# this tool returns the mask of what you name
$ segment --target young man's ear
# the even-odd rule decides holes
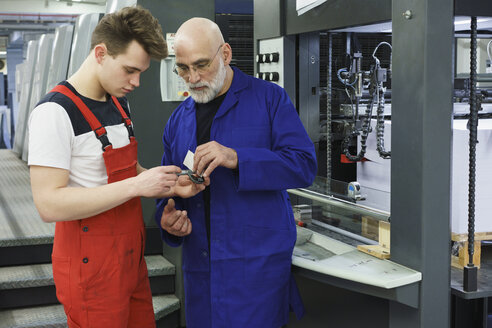
[[[96,45],[94,48],[94,53],[96,60],[100,65],[107,54],[107,49],[104,43],[103,43]]]

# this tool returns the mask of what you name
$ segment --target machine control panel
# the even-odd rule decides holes
[[[186,99],[189,95],[187,88],[184,81],[177,75],[173,73],[173,69],[175,61],[174,56],[169,56],[161,61],[160,72],[160,83],[161,97],[163,102],[172,101],[182,101]]]
[[[286,63],[284,59],[285,43],[285,38],[283,37],[264,40],[259,41],[258,53],[256,57],[256,63],[258,66],[256,77],[268,81],[273,82],[283,87],[285,83],[285,72],[284,67]]]

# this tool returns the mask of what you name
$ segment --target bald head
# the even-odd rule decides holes
[[[218,25],[214,22],[205,18],[196,17],[191,19],[190,19],[182,24],[176,33],[174,43],[175,48],[183,45],[187,47],[193,45],[198,46],[203,49],[208,46],[211,49],[215,49],[224,43],[224,39]]]
[[[229,44],[225,42],[219,27],[211,20],[197,17],[189,20],[182,24],[176,33],[174,40],[175,64],[180,75],[184,80],[188,87],[191,95],[196,102],[205,103],[225,93],[231,85],[234,73],[229,65],[232,59],[232,50]]]

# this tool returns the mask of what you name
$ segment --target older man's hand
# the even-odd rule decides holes
[[[237,168],[238,164],[238,159],[236,151],[234,149],[226,147],[220,144],[215,141],[211,141],[197,147],[195,152],[194,159],[194,164],[193,171],[198,173],[202,173],[203,177],[209,177],[216,167],[220,166],[228,168],[233,169]]]
[[[192,230],[192,225],[190,220],[187,215],[187,210],[177,210],[175,207],[175,202],[171,197],[164,209],[161,219],[161,226],[164,230],[173,235],[181,237],[185,236],[190,234]]]

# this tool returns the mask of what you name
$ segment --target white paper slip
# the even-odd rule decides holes
[[[194,153],[189,150],[188,151],[183,162],[183,163],[189,170],[193,170],[194,160]]]

